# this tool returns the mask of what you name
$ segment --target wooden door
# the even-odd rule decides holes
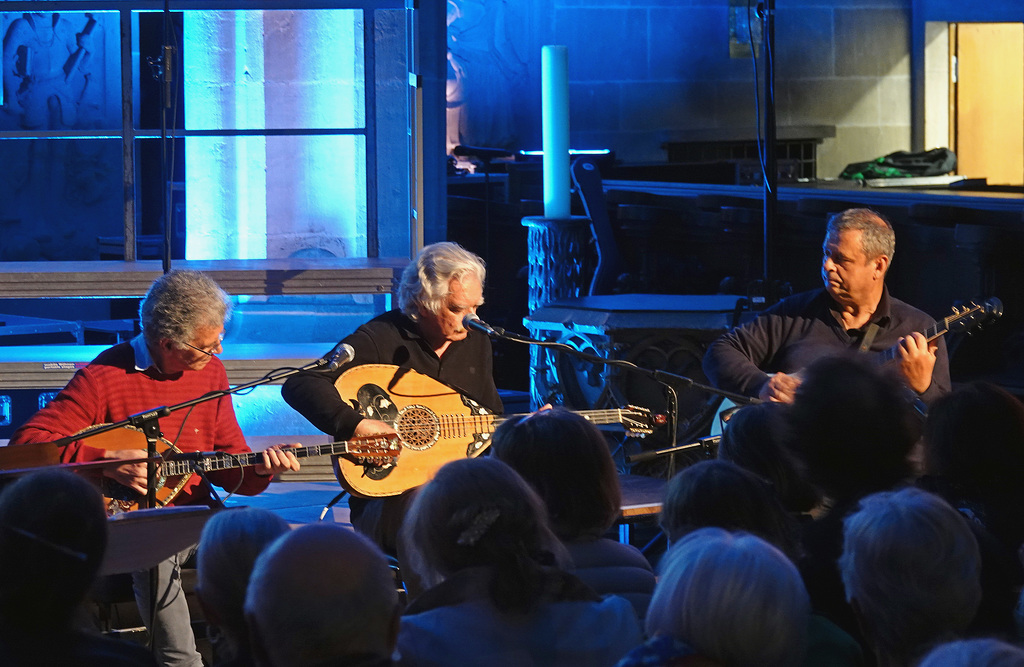
[[[986,178],[989,184],[1010,185],[1024,185],[1024,23],[961,23],[953,26],[953,52],[956,58],[951,85],[954,105],[951,144],[958,157],[958,173],[969,177]]]

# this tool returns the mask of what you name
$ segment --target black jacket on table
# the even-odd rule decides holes
[[[790,374],[801,370],[817,359],[843,349],[858,348],[865,330],[846,330],[836,316],[836,304],[824,288],[790,296],[765,311],[752,321],[724,334],[710,346],[704,358],[703,369],[708,378],[718,388],[755,397],[771,373],[780,372]],[[869,348],[870,352],[882,352],[896,345],[900,338],[916,331],[922,332],[934,323],[934,319],[922,311],[890,296],[886,287],[871,321],[880,327]],[[950,390],[949,363],[944,339],[939,337],[936,361],[932,374],[932,384],[919,397],[926,405]]]
[[[452,342],[440,359],[420,334],[417,325],[399,310],[391,310],[362,325],[342,341],[354,348],[354,360],[335,371],[308,371],[289,377],[281,390],[286,402],[322,431],[340,440],[348,440],[363,416],[343,401],[334,384],[344,371],[355,366],[370,364],[389,364],[414,370],[454,388],[496,414],[502,414],[502,403],[493,380],[493,359],[490,339],[480,331],[470,330],[464,340]]]

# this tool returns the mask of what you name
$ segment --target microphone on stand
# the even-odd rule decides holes
[[[320,360],[320,365],[330,372],[336,370],[341,366],[353,360],[355,355],[354,349],[350,344],[344,343],[339,343],[333,350]]]
[[[474,313],[468,313],[463,319],[463,326],[467,328],[472,328],[491,336],[503,337],[506,333],[504,328],[492,326],[483,321]]]

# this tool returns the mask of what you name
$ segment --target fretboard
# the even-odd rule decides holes
[[[626,410],[622,409],[605,409],[603,410],[594,410],[574,411],[574,413],[582,416],[592,423],[599,425],[616,424],[623,423]],[[495,428],[506,420],[526,416],[526,414],[518,414],[493,419],[493,427]]]
[[[945,334],[949,331],[949,322],[958,317],[954,315],[935,322],[921,333],[925,337],[927,341],[931,341]],[[878,354],[878,361],[883,364],[891,362],[898,358],[899,344],[897,344]]]
[[[192,473],[194,464],[204,472],[257,465],[263,461],[263,452],[251,452],[240,454],[230,454],[222,452],[212,452],[197,461],[174,460],[173,455],[161,464],[161,474],[167,477]],[[350,441],[341,441],[322,444],[291,448],[286,449],[298,458],[329,455],[356,454],[364,454],[368,444],[378,444],[381,451],[389,448],[394,440],[387,438],[364,440],[357,443]],[[385,455],[382,451],[381,456]]]

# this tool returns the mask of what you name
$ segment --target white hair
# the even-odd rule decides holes
[[[858,510],[845,519],[843,552],[839,564],[847,599],[855,602],[867,633],[877,652],[907,662],[936,642],[951,639],[964,630],[973,619],[981,599],[979,546],[965,518],[939,497],[915,488],[906,488],[898,491],[878,493],[864,497]]]
[[[647,635],[666,634],[684,642],[703,656],[726,665],[763,665],[768,667],[799,664],[806,650],[810,606],[809,598],[797,569],[782,552],[760,538],[744,533],[731,533],[719,528],[700,528],[673,545],[662,560],[660,576],[646,618]]]
[[[988,638],[961,640],[940,645],[934,649],[919,663],[917,667],[1019,667],[1024,664],[1024,649],[996,639]]]
[[[421,308],[432,313],[439,313],[450,292],[450,284],[452,280],[463,282],[467,276],[474,276],[483,285],[486,273],[484,261],[477,255],[452,242],[439,242],[424,247],[417,256],[403,271],[398,293],[399,307],[403,313],[415,320]]]

